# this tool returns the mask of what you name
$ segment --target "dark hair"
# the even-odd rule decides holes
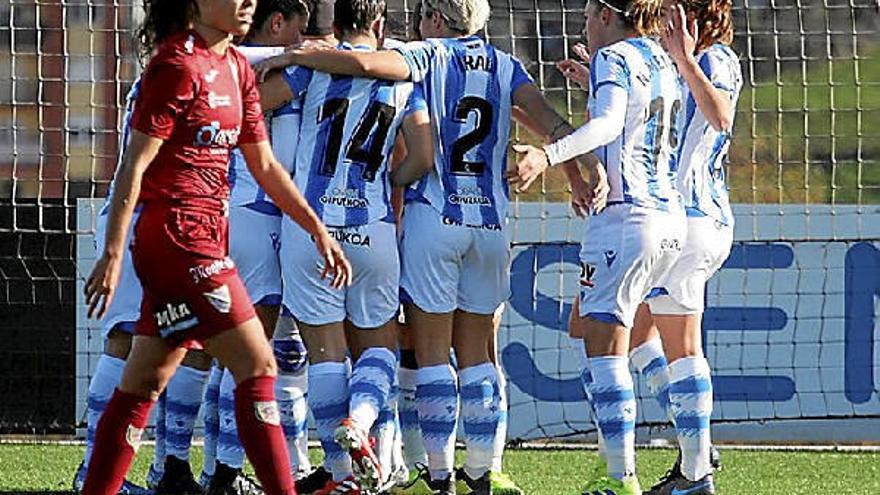
[[[415,4],[413,9],[411,23],[411,27],[413,38],[413,40],[422,40],[423,38],[422,33],[421,35],[420,25],[423,13],[423,8],[422,1],[418,0]]]
[[[198,7],[195,0],[144,0],[143,8],[144,12],[144,19],[142,24],[135,34],[140,44],[140,55],[144,60],[149,58],[155,48],[172,35],[187,28],[198,12]]]
[[[636,32],[641,36],[654,36],[660,34],[663,19],[662,8],[662,0],[597,0],[597,4],[600,8],[605,7],[613,11],[622,20],[626,27]]]
[[[334,0],[307,0],[308,8],[310,13],[308,25],[305,34],[308,36],[326,36],[333,33],[333,20]]]
[[[680,0],[686,14],[693,14],[699,27],[699,37],[695,51],[699,52],[716,43],[729,45],[733,42],[734,30],[732,16],[732,0]]]
[[[379,17],[385,15],[386,7],[385,0],[350,0],[336,2],[334,9],[334,26],[341,31],[346,33],[361,32],[367,31],[372,23]]]
[[[303,0],[259,0],[257,3],[248,37],[251,37],[261,30],[270,17],[276,12],[282,14],[285,20],[290,20],[293,15],[305,16],[309,16],[309,7],[305,4]]]

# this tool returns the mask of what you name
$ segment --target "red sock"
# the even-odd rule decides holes
[[[275,377],[263,376],[248,379],[238,384],[235,390],[235,405],[237,426],[240,440],[262,486],[267,495],[296,495],[295,486],[290,470],[289,458],[286,443],[280,423],[280,415],[274,395]]]
[[[153,404],[151,400],[116,389],[111,399],[102,415],[97,427],[94,448],[87,472],[82,495],[116,495],[131,465],[134,455],[140,444],[141,436],[148,420],[149,412]]]

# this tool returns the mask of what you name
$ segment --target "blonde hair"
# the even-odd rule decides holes
[[[445,19],[450,29],[468,35],[474,34],[483,28],[488,21],[491,10],[488,0],[423,0],[422,16],[427,15],[433,11],[439,12]]]
[[[640,36],[656,36],[660,34],[663,20],[662,7],[662,0],[597,0],[597,5],[599,8],[606,7],[613,11],[624,24],[627,28],[632,30]]]

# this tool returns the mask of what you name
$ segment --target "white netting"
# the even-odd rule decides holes
[[[732,380],[726,390],[740,397],[720,397],[716,417],[729,420],[878,415],[876,369],[872,361],[874,301],[877,250],[869,242],[880,237],[880,21],[875,0],[735,0],[736,51],[741,57],[746,84],[739,106],[728,174],[737,215],[736,254],[710,286],[706,347],[719,376]],[[76,265],[77,256],[86,257],[93,222],[77,216],[76,199],[104,197],[116,160],[120,119],[126,92],[138,69],[132,41],[139,9],[132,2],[11,0],[0,5],[0,310],[0,330],[8,343],[0,352],[0,393],[7,423],[68,427],[83,418],[73,413],[72,379],[82,388],[97,346],[83,326],[75,344],[75,279],[90,267]],[[512,384],[512,429],[515,436],[562,436],[587,427],[584,407],[576,401],[576,362],[560,329],[574,288],[574,266],[581,229],[567,208],[565,181],[553,172],[534,190],[514,203],[514,301],[508,313],[502,349]],[[577,124],[583,119],[586,98],[578,88],[564,80],[554,66],[581,37],[583,1],[496,0],[487,33],[494,44],[519,56],[555,107]],[[400,28],[409,21],[413,0],[389,1],[391,27]],[[642,400],[643,420],[653,423],[661,418],[650,400]],[[23,387],[41,392],[24,400],[13,393]],[[517,137],[532,140],[523,130]]]

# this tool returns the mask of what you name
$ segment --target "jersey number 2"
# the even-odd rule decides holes
[[[484,99],[473,96],[466,96],[459,101],[456,107],[454,118],[455,122],[465,123],[472,112],[476,112],[476,127],[470,132],[460,137],[453,145],[451,155],[451,172],[456,175],[469,175],[474,176],[483,174],[487,164],[482,161],[468,161],[465,157],[467,152],[480,145],[490,133],[493,120],[493,106]]]
[[[383,147],[389,132],[395,113],[394,106],[375,101],[370,104],[367,111],[358,123],[344,154],[346,160],[363,165],[362,179],[372,183],[385,158],[383,154]],[[335,98],[325,102],[318,117],[318,123],[330,118],[330,129],[325,150],[325,157],[321,171],[323,175],[333,176],[335,174],[342,143],[345,122],[349,107],[349,99]],[[368,147],[364,146],[373,134]]]

